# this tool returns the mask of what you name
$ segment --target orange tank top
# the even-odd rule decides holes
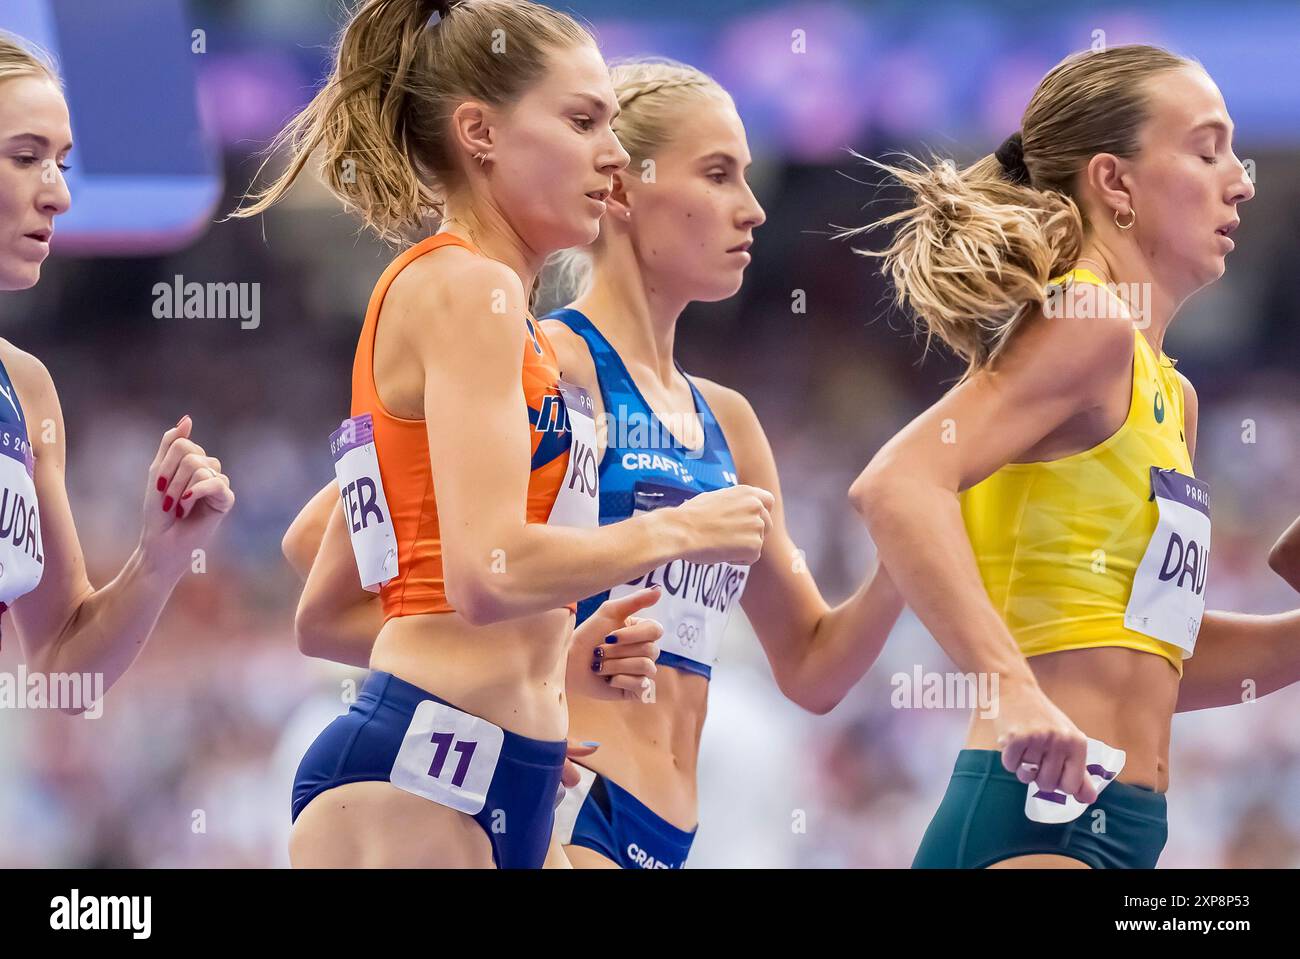
[[[384,271],[371,295],[355,356],[352,379],[351,417],[370,412],[373,419],[373,434],[380,475],[391,514],[398,555],[398,573],[380,589],[385,621],[398,616],[455,611],[446,598],[439,524],[425,420],[395,416],[382,404],[375,386],[373,369],[375,334],[384,298],[397,275],[417,258],[447,245],[459,245],[476,254],[480,251],[463,239],[444,232],[423,240],[401,253]],[[530,315],[524,319],[529,329],[522,356],[522,381],[531,435],[532,460],[527,492],[526,522],[545,523],[564,479],[570,450],[565,435],[546,428],[545,414],[559,401],[559,371],[556,353],[543,331]],[[576,612],[576,602],[567,607]]]

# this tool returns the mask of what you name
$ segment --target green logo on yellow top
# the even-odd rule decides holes
[[[1162,394],[1157,387],[1154,399],[1154,418],[1157,423],[1162,423],[1164,418],[1165,412]]]

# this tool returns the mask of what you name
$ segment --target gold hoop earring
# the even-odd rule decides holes
[[[1126,225],[1119,222],[1120,211],[1116,210],[1114,214],[1114,222],[1117,228],[1121,230],[1126,230],[1131,229],[1135,222],[1136,218],[1136,212],[1134,208],[1130,210],[1131,217]]]

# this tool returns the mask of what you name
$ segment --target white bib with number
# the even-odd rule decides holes
[[[599,463],[596,453],[596,436],[593,404],[589,392],[582,387],[559,380],[558,386],[562,399],[571,440],[568,465],[564,479],[547,519],[548,525],[593,528],[599,525]],[[538,429],[556,426],[544,414],[539,417]]]
[[[416,707],[389,776],[394,786],[473,816],[483,810],[504,740],[503,730],[491,722],[435,700],[424,700]]]
[[[42,579],[44,561],[38,505],[33,479],[34,461],[25,432],[21,426],[4,422],[0,427],[0,601],[9,604],[36,588]]]
[[[397,542],[379,470],[371,414],[365,413],[342,422],[340,428],[331,434],[330,441],[346,522],[363,588],[375,593],[398,573]]]
[[[1124,622],[1127,628],[1181,648],[1184,660],[1192,655],[1204,611],[1211,531],[1208,484],[1171,469],[1151,468],[1152,495],[1159,510],[1158,523],[1135,573]]]
[[[1064,824],[1078,818],[1087,807],[1073,796],[1060,791],[1047,791],[1041,789],[1032,781],[1028,786],[1025,808],[1025,817],[1037,822],[1052,824]],[[1086,770],[1099,795],[1123,770],[1126,760],[1126,753],[1099,740],[1087,738]]]
[[[659,643],[660,650],[710,667],[716,663],[724,631],[732,610],[741,599],[749,567],[723,562],[704,565],[677,558],[630,582],[611,588],[610,599],[617,598],[647,587],[660,585],[662,594],[656,603],[637,614],[658,621],[664,629]],[[679,505],[697,494],[682,488],[638,481],[635,485],[633,516],[655,509]]]

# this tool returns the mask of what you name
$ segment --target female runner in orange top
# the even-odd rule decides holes
[[[609,126],[616,108],[607,69],[590,35],[566,15],[520,0],[369,0],[342,31],[334,73],[285,134],[294,150],[288,170],[241,213],[250,216],[282,197],[318,148],[327,185],[371,227],[392,239],[440,214],[441,231],[404,252],[386,271],[371,299],[354,364],[352,416],[332,438],[344,509],[334,510],[300,604],[298,624],[307,629],[354,603],[361,586],[380,587],[385,620],[368,661],[372,671],[358,702],[322,733],[303,760],[294,788],[293,864],[540,867],[547,855],[567,729],[565,671],[576,599],[641,574],[675,555],[745,563],[757,560],[769,522],[770,493],[745,486],[724,490],[643,521],[598,529],[590,397],[560,380],[552,348],[527,310],[535,276],[549,253],[594,239],[614,174],[628,159]],[[653,667],[655,624],[645,623],[633,642],[647,674]],[[592,695],[624,695],[592,675]],[[622,604],[624,618],[654,598],[648,595]],[[503,32],[509,56],[494,49]]]

